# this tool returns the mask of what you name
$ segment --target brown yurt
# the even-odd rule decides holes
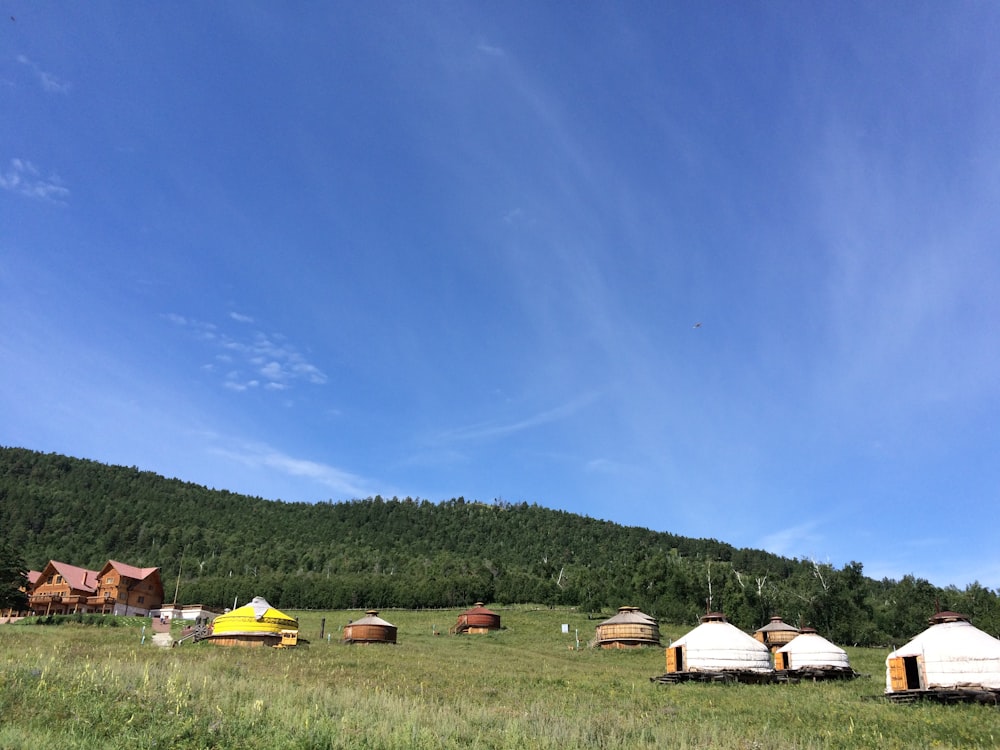
[[[799,629],[793,626],[783,622],[780,616],[775,615],[770,618],[770,622],[754,632],[753,637],[766,646],[773,652],[790,642],[799,634]]]
[[[377,610],[368,610],[365,616],[344,626],[342,642],[353,644],[386,643],[395,644],[397,639],[397,627],[379,617]]]
[[[452,629],[452,633],[457,634],[467,633],[476,634],[487,633],[501,628],[500,615],[486,608],[482,602],[476,602],[475,606],[460,614],[456,624]]]
[[[656,619],[640,611],[636,606],[621,606],[616,615],[600,623],[597,627],[593,644],[602,648],[628,648],[660,645],[660,635]]]

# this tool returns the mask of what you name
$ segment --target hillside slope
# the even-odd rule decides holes
[[[38,568],[50,558],[96,568],[109,558],[162,567],[168,583],[181,573],[182,599],[219,605],[261,593],[277,606],[329,608],[458,606],[476,601],[560,603],[601,611],[629,602],[674,622],[694,622],[708,601],[745,629],[761,625],[774,610],[790,621],[811,623],[846,642],[869,642],[904,637],[919,629],[937,601],[996,619],[997,594],[979,587],[940,590],[919,579],[875,582],[864,577],[859,562],[837,569],[705,539],[694,539],[601,521],[536,505],[470,502],[460,498],[444,502],[376,497],[347,503],[286,503],[215,490],[144,471],[18,448],[0,448],[0,528],[28,566]]]

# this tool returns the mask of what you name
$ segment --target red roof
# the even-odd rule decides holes
[[[97,589],[98,577],[98,572],[75,566],[62,562],[51,560],[47,567],[51,566],[56,572],[60,574],[71,589],[94,592]]]
[[[140,568],[113,560],[109,560],[107,564],[102,568],[101,575],[107,567],[112,567],[116,570],[123,576],[137,580],[143,580],[159,569],[156,567]]]
[[[476,614],[491,615],[496,616],[496,613],[488,609],[484,606],[483,602],[476,602],[475,606],[469,609],[462,613],[463,615]]]
[[[27,578],[29,585],[33,585],[37,583],[37,582],[41,576],[41,571],[28,570],[27,574]]]

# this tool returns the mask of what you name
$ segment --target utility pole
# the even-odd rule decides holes
[[[178,573],[173,600],[173,607],[176,608],[178,596],[181,577],[182,568],[184,559],[186,552],[187,546],[182,551],[180,562],[178,568]]]

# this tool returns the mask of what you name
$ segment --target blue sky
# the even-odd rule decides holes
[[[1000,8],[992,3],[209,3],[46,4],[6,3],[0,36],[0,443],[125,465],[262,497],[300,501],[382,496],[527,501],[613,521],[841,564],[858,559],[875,578],[914,574],[940,584],[1000,586],[1000,300]]]

